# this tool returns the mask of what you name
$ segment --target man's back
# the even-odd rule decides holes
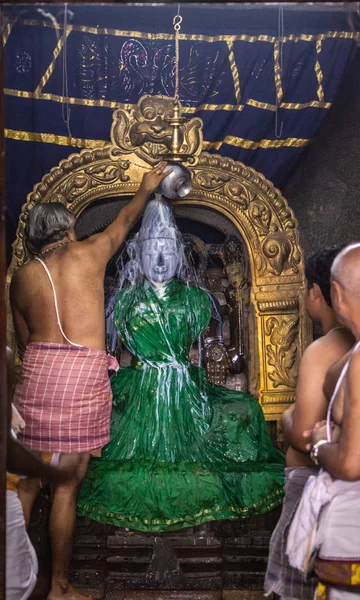
[[[104,349],[104,291],[103,284],[105,268],[104,261],[95,260],[87,242],[73,242],[44,255],[41,259],[49,270],[56,292],[60,321],[65,335],[73,342],[89,348]],[[53,290],[48,276],[42,264],[34,258],[15,273],[11,287],[11,301],[15,325],[21,346],[25,347],[30,342],[51,342],[63,344],[68,343],[61,333],[57,320]]]

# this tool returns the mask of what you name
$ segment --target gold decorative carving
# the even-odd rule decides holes
[[[70,205],[78,197],[90,189],[105,184],[110,184],[118,180],[123,181],[128,181],[130,177],[124,173],[129,167],[129,161],[117,161],[112,164],[104,163],[86,168],[80,173],[74,175],[60,184],[58,195],[54,195],[57,201],[66,202]]]
[[[111,141],[114,147],[119,149],[124,153],[133,153],[152,164],[159,162],[161,155],[171,151],[173,130],[169,123],[174,117],[174,100],[168,97],[160,95],[156,96],[142,96],[135,108],[129,111],[122,109],[116,110],[113,114],[113,124],[111,132]],[[196,117],[186,121],[185,125],[179,130],[180,153],[193,156],[187,162],[194,165],[202,149],[202,120]]]
[[[200,119],[191,119],[187,124],[189,128],[183,142],[187,150],[195,152],[197,163],[189,166],[192,177],[193,188],[189,196],[173,203],[188,207],[190,219],[192,208],[220,213],[231,221],[238,230],[248,254],[250,269],[250,299],[252,319],[248,367],[249,390],[258,397],[267,418],[278,419],[286,405],[293,400],[298,367],[297,354],[301,355],[310,338],[310,331],[302,300],[302,292],[304,287],[303,256],[299,241],[298,224],[285,199],[277,189],[258,172],[232,159],[201,151],[202,136]],[[22,209],[13,250],[13,255],[7,278],[7,295],[12,273],[28,259],[24,243],[24,229],[29,210],[38,203],[59,201],[69,206],[77,218],[94,200],[120,196],[132,196],[138,188],[144,173],[159,159],[156,153],[169,150],[170,132],[165,121],[172,99],[155,96],[141,99],[135,109],[115,111],[109,145],[97,148],[85,149],[61,162],[50,170],[34,188]],[[244,274],[239,251],[234,248],[233,260],[227,260],[227,270],[236,290],[237,300],[240,304]],[[8,341],[15,346],[10,310],[8,316]]]
[[[264,313],[275,312],[279,313],[292,312],[299,310],[299,303],[298,299],[293,299],[291,300],[280,300],[260,302],[258,304],[258,308],[260,313]]]
[[[285,232],[276,231],[271,235],[267,236],[262,245],[264,255],[268,259],[271,270],[274,274],[278,275],[282,272],[291,252],[291,244]],[[294,268],[295,272],[297,268],[295,264]]]
[[[225,242],[224,247],[225,270],[233,287],[235,299],[238,307],[242,301],[243,291],[251,284],[245,274],[245,269],[243,253],[241,245],[238,239],[230,236]]]
[[[297,274],[301,260],[301,252],[298,239],[297,225],[292,212],[288,207],[285,200],[278,191],[258,173],[240,163],[219,156],[202,153],[198,164],[194,170],[194,186],[226,199],[228,203],[233,202],[242,213],[243,218],[247,221],[249,232],[255,245],[256,253],[255,261],[258,274],[263,275],[267,274],[280,275],[285,272]]]
[[[273,384],[274,389],[283,386],[294,388],[296,384],[296,371],[295,367],[297,355],[297,346],[296,339],[298,335],[298,330],[299,316],[291,318],[281,318],[271,317],[266,320],[265,333],[270,338],[270,342],[266,346],[266,351],[267,361],[269,366],[268,377]]]
[[[271,412],[275,412],[278,410],[276,404],[286,405],[295,402],[295,393],[288,393],[270,394],[266,393],[262,395],[262,399],[263,405],[271,405],[275,409]],[[268,408],[267,407],[267,411],[270,412]]]

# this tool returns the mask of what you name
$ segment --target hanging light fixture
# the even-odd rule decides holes
[[[173,103],[174,107],[173,112],[173,116],[166,120],[173,129],[170,150],[160,156],[164,159],[171,162],[187,162],[193,155],[181,151],[184,138],[183,125],[186,120],[182,115],[182,110],[179,98],[179,37],[182,21],[182,17],[179,13],[180,5],[179,5],[177,14],[173,19],[173,23],[175,34],[175,89]]]

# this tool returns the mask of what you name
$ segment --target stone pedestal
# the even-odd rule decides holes
[[[148,534],[96,523],[87,519],[79,519],[74,544],[71,566],[71,579],[75,586],[96,589],[96,597],[142,600],[144,592],[149,600],[209,600],[256,600],[253,592],[262,590],[267,560],[270,536],[279,516],[280,508],[262,516],[241,521],[215,521],[195,527],[162,534]],[[50,565],[50,550],[47,532],[47,518],[49,510],[49,499],[43,494],[37,504],[30,530],[30,535],[38,553],[40,568],[38,595],[43,596],[49,581]],[[221,595],[224,590],[228,590],[228,596]]]

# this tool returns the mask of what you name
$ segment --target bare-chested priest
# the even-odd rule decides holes
[[[359,596],[360,550],[360,505],[359,501],[360,487],[360,312],[359,308],[360,286],[360,243],[345,247],[334,260],[331,271],[332,282],[331,293],[332,301],[338,320],[353,333],[356,343],[343,368],[328,408],[327,423],[318,423],[314,430],[303,433],[312,440],[308,446],[313,462],[323,468],[318,475],[311,480],[305,489],[299,506],[290,529],[287,550],[290,564],[306,573],[309,564],[314,564],[315,573],[320,581],[316,597],[332,600],[352,600]]]
[[[103,231],[81,242],[76,241],[74,230],[75,217],[60,202],[39,205],[30,211],[26,228],[26,241],[34,257],[14,274],[11,286],[11,305],[19,344],[25,351],[20,381],[15,390],[14,401],[26,424],[19,438],[34,451],[58,453],[61,467],[76,465],[77,480],[55,487],[50,520],[50,534],[52,545],[52,582],[48,600],[76,600],[82,597],[68,583],[68,571],[76,513],[76,492],[86,472],[90,454],[98,453],[109,440],[111,404],[111,390],[108,375],[109,361],[105,351],[104,278],[107,263],[120,247],[130,229],[141,215],[150,197],[162,181],[171,171],[164,172],[166,162],[144,175],[139,189],[134,197],[120,212],[114,222]],[[29,522],[32,506],[39,490],[39,480],[28,480],[23,483],[19,495],[23,504],[25,519]]]
[[[312,428],[317,421],[325,418],[328,402],[323,390],[326,374],[329,368],[352,348],[354,339],[350,331],[340,324],[332,307],[330,291],[331,287],[331,265],[341,249],[338,247],[326,247],[318,250],[307,259],[305,267],[306,285],[304,301],[308,313],[313,321],[319,323],[324,335],[308,346],[301,360],[297,385],[295,403],[283,413],[282,424],[285,436],[290,443],[286,458],[286,486],[282,514],[271,539],[268,565],[265,581],[265,589],[267,593],[276,592],[282,600],[312,600],[318,581],[313,577],[305,579],[301,573],[290,566],[285,552],[288,533],[293,515],[299,503],[303,489],[309,477],[317,473],[318,469],[312,461],[306,446],[308,441],[303,436],[303,430]]]

